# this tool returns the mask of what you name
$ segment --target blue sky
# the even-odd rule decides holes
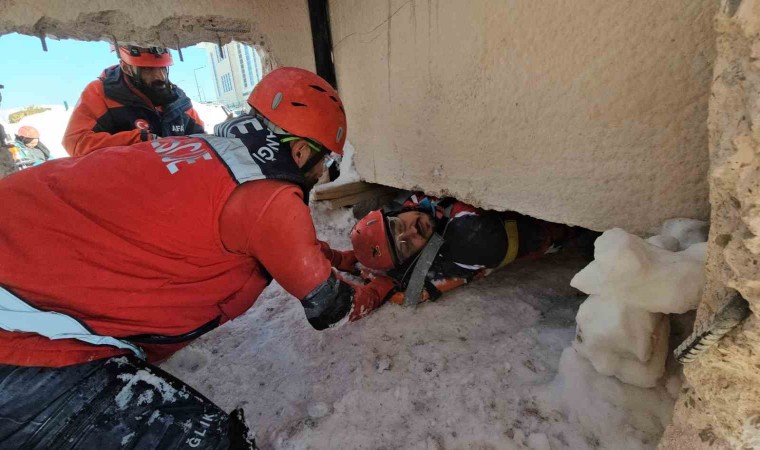
[[[104,41],[92,42],[47,39],[48,52],[44,52],[39,38],[16,34],[0,36],[0,81],[5,87],[2,91],[2,109],[10,109],[29,105],[52,104],[62,104],[66,100],[71,108],[75,105],[84,87],[93,80],[107,67],[117,63],[116,54],[110,51],[110,44]],[[198,87],[200,88],[206,101],[216,101],[216,92],[211,72],[204,49],[195,46],[182,49],[184,62],[180,62],[178,54],[173,50],[174,65],[170,70],[170,80],[181,87],[191,99],[198,102]],[[195,83],[194,72],[197,73],[198,85]],[[193,70],[205,66],[199,70]]]

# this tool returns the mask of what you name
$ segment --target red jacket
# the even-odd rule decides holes
[[[148,98],[135,88],[122,73],[120,66],[114,66],[105,70],[98,79],[87,85],[73,111],[62,143],[67,152],[72,156],[82,156],[97,149],[114,146],[126,146],[149,140],[151,134],[163,137],[204,133],[204,124],[194,109],[190,100],[181,89],[175,87],[179,98],[165,107],[155,107]]]
[[[301,300],[331,275],[331,262],[324,255],[299,187],[290,182],[270,180],[251,181],[239,185],[204,139],[173,138],[126,147],[107,148],[81,158],[55,160],[0,180],[0,193],[6,213],[0,216],[0,285],[38,309],[56,311],[75,317],[97,334],[132,340],[141,344],[152,361],[163,359],[198,335],[243,313],[251,307],[273,276],[288,292]],[[63,366],[124,353],[115,347],[96,346],[74,340],[50,340],[36,334],[0,331],[0,363],[31,366]],[[350,320],[356,320],[380,304],[390,285],[355,286],[354,307]],[[351,254],[335,253],[326,248],[336,265],[351,266]],[[172,337],[171,344],[151,345],[145,335]],[[165,141],[171,144],[176,152],[159,153]]]

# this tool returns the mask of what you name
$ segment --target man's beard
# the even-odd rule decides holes
[[[320,178],[312,175],[305,175],[304,178],[304,188],[306,192],[307,192],[311,191],[314,186],[318,183]]]
[[[143,94],[155,105],[160,106],[164,106],[169,104],[176,100],[179,96],[176,91],[175,87],[170,82],[155,81],[149,85],[142,83],[138,87]]]

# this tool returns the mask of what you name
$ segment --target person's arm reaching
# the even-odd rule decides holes
[[[99,79],[87,85],[72,113],[62,143],[67,152],[72,156],[82,156],[100,148],[129,145],[150,139],[150,133],[140,129],[135,129],[112,134],[107,131],[113,126],[109,114],[102,83]]]
[[[225,206],[220,219],[220,232],[224,246],[230,251],[251,256],[258,260],[275,280],[286,290],[301,301],[311,326],[320,330],[339,324],[346,319],[354,321],[365,316],[382,304],[395,288],[395,283],[389,277],[379,277],[365,285],[353,284],[335,275],[332,270],[331,263],[323,254],[322,246],[317,239],[308,207],[304,204],[298,188],[288,183],[268,180],[243,184],[235,190]]]
[[[320,245],[322,253],[330,262],[333,267],[341,271],[359,275],[356,266],[358,261],[353,250],[341,251],[332,249],[327,242],[322,241],[318,241]]]

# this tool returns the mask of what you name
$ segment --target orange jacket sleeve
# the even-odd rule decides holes
[[[203,122],[195,109],[192,107],[185,112],[195,123],[195,130],[189,130],[186,134],[206,134],[205,127],[204,121]]]
[[[141,142],[141,130],[137,129],[112,134],[103,130],[104,126],[108,119],[109,105],[104,93],[102,80],[96,80],[87,85],[72,113],[62,143],[67,152],[72,156],[83,156],[97,149],[115,146],[125,146]]]
[[[309,209],[304,203],[299,188],[289,183],[270,180],[263,180],[243,184],[234,191],[224,208],[220,220],[220,236],[225,247],[230,251],[254,257],[284,289],[301,301],[332,275],[331,263],[323,253],[322,245],[317,239]],[[383,278],[366,285],[358,285],[342,280],[354,289],[353,308],[349,318],[352,322],[366,315],[380,305],[395,286],[393,282]]]

